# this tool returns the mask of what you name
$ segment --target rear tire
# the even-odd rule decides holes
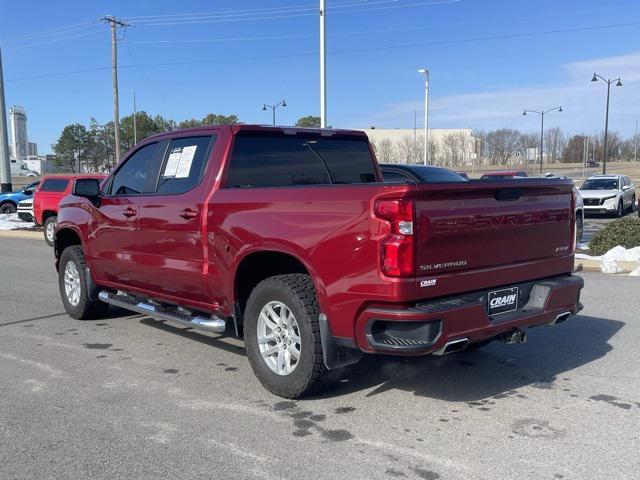
[[[89,296],[87,278],[87,268],[85,258],[82,249],[79,245],[74,245],[66,248],[61,255],[59,265],[59,287],[62,301],[66,311],[72,318],[82,320],[101,317],[107,312],[109,305],[98,300],[91,300]]]
[[[44,225],[44,237],[45,241],[49,246],[53,247],[55,239],[55,229],[57,225],[57,216],[50,216],[45,220]]]
[[[17,212],[17,208],[16,205],[9,201],[0,205],[0,214],[12,214]]]
[[[636,203],[636,199],[633,195],[631,204],[629,208],[629,213],[633,213],[635,209]]]
[[[246,305],[244,316],[244,335],[248,359],[255,375],[265,388],[276,395],[286,398],[297,398],[312,392],[325,372],[318,319],[319,308],[313,284],[309,276],[302,274],[289,274],[271,277],[259,283],[252,291]],[[277,373],[281,359],[288,367]],[[263,341],[258,342],[258,334]]]

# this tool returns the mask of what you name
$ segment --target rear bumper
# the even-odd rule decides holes
[[[436,352],[450,342],[460,339],[468,339],[469,344],[492,338],[512,330],[565,321],[569,314],[575,314],[582,308],[579,299],[583,283],[581,276],[566,275],[500,287],[418,303],[410,307],[399,308],[387,307],[373,307],[365,309],[356,320],[356,344],[364,352],[403,355],[421,355]],[[516,286],[520,288],[518,309],[511,312],[488,316],[486,305],[488,292]]]

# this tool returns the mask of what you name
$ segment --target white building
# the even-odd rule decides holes
[[[381,163],[422,163],[424,148],[424,129],[392,129],[371,127],[364,129],[375,148],[378,159]],[[471,129],[429,129],[429,134],[431,146],[431,164],[455,166],[471,165],[475,157],[476,140]]]
[[[33,142],[28,142],[27,125],[27,117],[25,109],[20,106],[12,106],[9,110],[10,134],[9,144],[11,157],[18,159],[25,159],[30,156],[37,156],[37,144]]]

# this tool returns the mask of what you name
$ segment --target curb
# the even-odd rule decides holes
[[[29,231],[19,230],[2,230],[0,233],[0,238],[10,238],[33,239],[38,239],[42,240],[43,236],[42,232]]]

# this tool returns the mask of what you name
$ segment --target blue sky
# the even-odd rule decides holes
[[[549,108],[562,104],[564,113],[550,115],[546,123],[574,133],[599,131],[603,125],[606,87],[588,82],[594,70],[605,76],[622,76],[624,86],[612,92],[610,129],[630,136],[640,115],[640,7],[637,0],[344,0],[327,0],[328,120],[335,127],[412,127],[415,109],[421,124],[423,95],[422,79],[415,69],[426,65],[431,71],[431,126],[445,128],[466,127],[487,129],[509,127],[533,132],[539,127],[535,117],[521,115],[522,108]],[[107,13],[132,21],[119,45],[121,115],[132,111],[132,90],[136,90],[138,109],[179,120],[213,113],[236,114],[246,123],[270,123],[270,112],[261,111],[262,104],[286,99],[288,107],[278,110],[278,123],[291,124],[302,115],[318,115],[318,0],[122,1],[26,1],[3,1],[0,34],[3,50],[7,105],[21,104],[27,110],[30,141],[37,141],[41,152],[48,152],[64,125],[75,122],[87,123],[92,116],[103,122],[111,119],[110,35],[107,26],[96,20]],[[33,35],[56,27],[61,30]]]

